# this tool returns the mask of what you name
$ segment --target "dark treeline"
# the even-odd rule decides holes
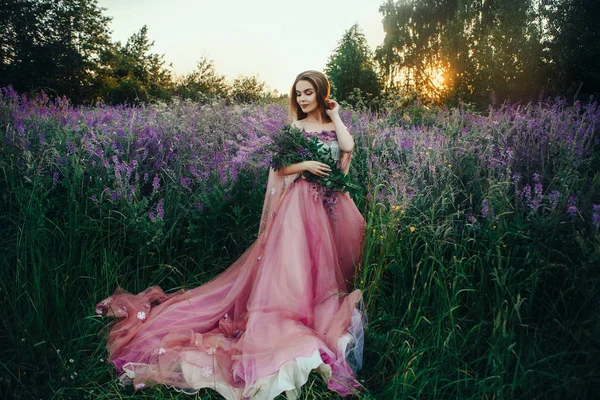
[[[335,98],[354,106],[379,107],[397,99],[419,97],[427,101],[450,104],[465,102],[484,108],[491,102],[534,100],[541,95],[562,96],[585,101],[600,91],[600,71],[597,61],[600,57],[600,25],[595,18],[600,12],[600,3],[596,0],[404,0],[396,1],[388,0],[379,7],[385,34],[385,40],[372,55],[357,24],[344,34],[329,60],[325,71],[330,76]],[[19,92],[32,93],[43,91],[52,95],[66,95],[74,104],[92,104],[96,102],[136,104],[179,97],[204,102],[222,98],[237,102],[273,101],[274,96],[257,76],[239,77],[231,82],[216,72],[212,60],[200,59],[195,70],[183,76],[173,76],[161,55],[152,53],[152,44],[145,26],[133,34],[124,44],[110,40],[109,20],[95,0],[0,0],[0,87],[11,85]]]
[[[11,85],[19,92],[32,94],[42,91],[52,95],[66,96],[75,104],[92,104],[100,101],[111,104],[127,103],[136,104],[169,99],[174,96],[205,102],[218,98],[241,102],[257,102],[265,99],[273,101],[273,94],[268,91],[266,85],[255,76],[240,76],[230,82],[216,72],[212,61],[202,57],[198,62],[196,70],[183,76],[174,76],[165,64],[162,55],[152,53],[153,42],[149,38],[146,26],[131,35],[125,44],[111,41],[109,25],[111,18],[104,15],[105,10],[99,7],[96,0],[0,0],[0,87]]]

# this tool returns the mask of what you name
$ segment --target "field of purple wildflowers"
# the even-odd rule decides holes
[[[463,107],[430,109],[420,104],[375,114],[345,110],[340,114],[357,141],[350,176],[361,188],[354,198],[368,224],[366,251],[356,285],[364,290],[369,323],[365,343],[365,365],[358,377],[364,385],[362,399],[475,398],[592,398],[600,379],[600,111],[595,100],[584,106],[557,99],[522,105],[501,105],[479,115]],[[256,237],[270,158],[264,147],[288,119],[284,105],[247,106],[182,102],[136,107],[117,106],[73,107],[65,99],[31,98],[0,88],[0,272],[1,309],[0,398],[130,398],[134,390],[118,386],[98,332],[106,324],[92,309],[98,300],[109,296],[117,285],[135,293],[156,284],[169,291],[201,285],[231,264]],[[335,398],[317,378],[309,380],[302,398]],[[184,398],[163,387],[135,393],[136,398]],[[201,398],[218,398],[210,392],[200,392]]]

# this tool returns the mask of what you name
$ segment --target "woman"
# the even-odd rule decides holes
[[[214,389],[227,399],[272,399],[285,390],[288,398],[297,398],[311,370],[316,370],[327,382],[329,388],[344,396],[355,393],[359,386],[352,369],[360,368],[362,357],[362,336],[363,320],[357,307],[361,301],[361,292],[357,289],[348,294],[364,241],[365,222],[348,193],[334,192],[315,182],[309,182],[299,173],[306,171],[319,176],[327,176],[330,167],[317,161],[310,160],[270,171],[258,238],[229,268],[211,281],[199,287],[166,295],[156,285],[135,296],[120,289],[97,305],[96,312],[121,319],[110,330],[107,347],[123,383],[132,383],[137,390],[153,383],[161,383],[191,393],[206,387]],[[316,136],[328,146],[342,171],[348,172],[354,141],[339,116],[339,105],[328,98],[330,87],[325,75],[316,71],[306,71],[297,76],[290,94],[290,108],[298,119],[292,123],[307,135]]]

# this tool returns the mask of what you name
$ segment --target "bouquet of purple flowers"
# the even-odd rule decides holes
[[[331,169],[327,177],[321,177],[313,174],[307,171],[301,173],[307,180],[317,182],[330,189],[343,192],[353,192],[359,188],[354,184],[350,182],[349,177],[340,170],[337,165],[337,160],[333,159],[330,148],[326,147],[323,142],[316,137],[307,137],[306,134],[299,129],[287,124],[283,128],[280,132],[272,138],[274,142],[268,147],[272,154],[271,161],[271,165],[273,169],[277,171],[281,168],[293,164],[309,160],[319,161],[328,165]]]

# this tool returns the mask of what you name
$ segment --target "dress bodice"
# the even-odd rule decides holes
[[[308,132],[303,129],[304,133],[308,136],[317,138],[323,143],[325,147],[331,149],[332,158],[337,161],[340,161],[341,153],[335,130],[323,130],[320,132]]]

